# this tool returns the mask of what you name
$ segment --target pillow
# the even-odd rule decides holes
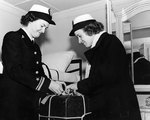
[[[42,60],[50,69],[54,69],[60,71],[65,72],[71,61],[75,55],[75,52],[73,51],[65,51],[61,52],[53,53],[43,56]]]
[[[64,51],[66,52],[62,52],[54,53],[44,56],[42,61],[46,64],[49,70],[51,75],[51,79],[56,80],[62,81],[65,82],[75,82],[79,81],[80,78],[79,75],[78,75],[74,73],[67,73],[65,72],[69,65],[70,65],[71,61],[75,55],[75,52],[73,51]],[[45,67],[43,67],[45,74],[49,77],[47,68]]]
[[[78,82],[80,80],[80,76],[74,72],[75,73],[68,73],[60,71],[55,70],[53,69],[49,69],[50,71],[52,81],[53,80],[57,80],[63,82]]]

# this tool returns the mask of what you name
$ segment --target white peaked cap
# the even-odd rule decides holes
[[[49,14],[49,11],[48,13],[49,9],[49,8],[46,7],[41,5],[35,4],[30,8],[29,12],[30,11],[32,11],[41,12],[47,14]]]
[[[97,21],[89,14],[82,14],[84,15],[77,16],[72,22],[72,24],[73,28],[69,34],[70,36],[74,36],[74,32],[77,30],[81,29],[87,25],[95,21]]]
[[[89,20],[94,20],[94,18],[89,14],[83,14],[85,15],[81,15],[75,18],[73,22],[75,23],[73,24],[77,24],[77,23]]]
[[[55,23],[52,19],[52,17],[50,13],[50,9],[44,6],[36,4],[35,4],[30,8],[29,12],[32,13],[37,17],[46,21],[50,24],[56,25],[55,24]]]

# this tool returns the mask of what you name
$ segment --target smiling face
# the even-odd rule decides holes
[[[48,27],[49,27],[49,23],[46,21],[42,19],[38,19],[38,20],[31,22],[29,22],[28,27],[29,32],[32,37],[34,38],[38,38],[42,32],[43,34]]]
[[[77,36],[79,43],[81,43],[85,45],[87,47],[91,47],[92,45],[92,43],[94,39],[94,35],[90,36],[86,34],[83,30],[84,29],[80,29],[76,31],[75,32],[75,36]]]

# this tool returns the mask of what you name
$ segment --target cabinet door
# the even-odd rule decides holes
[[[142,120],[150,120],[150,94],[138,94],[137,96],[140,108]]]

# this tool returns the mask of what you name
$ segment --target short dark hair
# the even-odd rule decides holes
[[[101,22],[95,21],[93,22],[92,22],[84,27],[83,30],[87,35],[91,36],[95,34],[97,34],[102,31],[104,30],[104,26]]]
[[[36,17],[33,13],[28,12],[27,14],[22,16],[20,22],[22,25],[27,26],[29,22],[32,22],[38,20],[40,18]]]

